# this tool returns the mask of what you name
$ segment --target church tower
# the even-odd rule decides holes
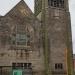
[[[72,58],[72,41],[71,26],[70,14],[69,11],[68,0],[35,0],[35,14],[40,21],[42,22],[41,27],[41,32],[43,45],[45,64],[45,71],[46,75],[73,75],[73,67],[72,63],[73,65]],[[41,1],[42,7],[40,4]]]

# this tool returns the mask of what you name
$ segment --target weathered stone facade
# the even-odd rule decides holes
[[[41,25],[38,19],[37,18],[36,19],[34,15],[28,7],[23,0],[21,1],[8,13],[4,16],[0,17],[0,66],[12,66],[13,63],[29,63],[33,64],[31,65],[33,70],[32,70],[35,75],[42,75],[41,72],[43,72],[44,68],[43,67],[43,51],[41,47],[40,46],[40,27]],[[28,37],[28,41],[26,40]],[[7,74],[6,72],[5,74]]]
[[[26,75],[45,75],[43,74],[50,75],[72,75],[72,59],[71,61],[72,53],[72,46],[71,31],[70,18],[69,11],[66,5],[67,5],[67,1],[63,2],[65,3],[64,7],[61,8],[57,7],[49,6],[49,0],[39,0],[40,4],[43,4],[34,10],[36,11],[34,15],[26,4],[23,0],[21,0],[13,9],[4,16],[0,17],[0,64],[1,68],[0,72],[4,73],[1,75],[6,75],[4,74],[10,75],[10,72],[8,71],[3,70],[2,66],[11,66],[12,68],[9,70],[12,71],[13,67],[18,67],[19,70],[20,69],[22,68],[25,72],[27,68],[28,69],[31,69],[32,72],[29,72],[31,73]],[[31,65],[26,67],[27,63],[29,65]],[[14,64],[18,64],[17,66]],[[71,70],[70,71],[70,72],[67,71]],[[35,5],[36,6],[37,2]],[[39,8],[39,13],[38,11]],[[41,12],[40,10],[41,8]],[[69,60],[68,58],[69,56]],[[68,63],[69,61],[69,65]],[[36,15],[38,16],[35,16]],[[19,67],[22,67],[20,68]],[[2,70],[4,71],[1,71]]]
[[[49,52],[49,56],[44,58],[45,59],[47,59],[46,62],[49,60],[50,60],[50,65],[48,65],[52,68],[47,67],[45,67],[51,71],[50,73],[53,75],[73,75],[73,68],[72,53],[73,53],[72,50],[72,39],[71,30],[70,15],[69,11],[68,0],[41,0],[42,1],[42,5],[41,12],[39,12],[37,16],[37,13],[34,14],[36,14],[38,19],[41,20],[42,24],[42,28],[40,28],[45,30],[43,30],[44,32],[44,36],[42,32],[42,35],[44,39],[46,44],[45,43],[46,48],[43,50],[45,50],[45,54],[43,55],[47,55]],[[34,2],[36,3],[34,4],[40,4],[39,3],[40,0],[38,1],[37,2],[37,3],[36,2],[36,1]],[[49,45],[47,41],[47,40],[49,40]],[[40,13],[41,13],[41,17],[40,18]],[[36,8],[35,11],[37,11]],[[40,8],[38,9],[40,10]],[[50,75],[49,73],[48,75]]]

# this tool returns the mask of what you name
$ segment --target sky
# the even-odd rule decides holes
[[[69,5],[70,3],[69,8],[70,8],[71,20],[72,32],[72,36],[73,48],[73,52],[75,55],[75,0],[69,0]]]
[[[69,0],[69,5],[71,17],[71,21],[72,31],[72,35],[73,49],[73,53],[75,53],[75,32],[74,34],[75,30],[75,0]],[[10,11],[10,9],[11,9],[21,0],[0,0],[0,15],[5,15],[6,13]],[[34,0],[25,0],[25,1],[29,7],[30,7],[33,12],[34,10]]]
[[[20,1],[22,0],[0,0],[0,15],[5,15],[5,13],[6,13],[12,8]],[[34,8],[33,10],[34,6],[34,0],[24,0],[32,10],[33,12]]]

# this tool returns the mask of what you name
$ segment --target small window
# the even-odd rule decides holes
[[[27,63],[24,63],[24,67],[26,70],[27,66]]]
[[[28,63],[28,68],[31,69],[32,68],[31,63]]]
[[[55,69],[57,69],[57,64],[55,64]]]
[[[62,8],[64,8],[64,0],[48,0],[49,7],[50,6]]]
[[[59,63],[55,64],[55,69],[63,69],[63,64],[62,63]]]
[[[24,63],[24,68],[31,69],[32,67],[31,68],[31,63]]]

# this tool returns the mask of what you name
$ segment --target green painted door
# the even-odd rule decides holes
[[[13,70],[13,75],[22,75],[22,70]]]

